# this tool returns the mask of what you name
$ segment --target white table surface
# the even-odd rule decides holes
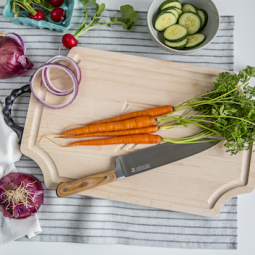
[[[172,253],[176,255],[198,255],[202,254],[213,255],[229,255],[246,255],[255,254],[255,192],[252,193],[239,196],[238,201],[238,241],[239,245],[237,250],[198,250],[161,248],[117,245],[99,245],[67,243],[23,242],[11,242],[0,247],[0,254],[16,255],[17,254],[35,255],[56,254],[66,255],[75,254],[92,254],[117,255],[140,254],[153,255],[158,254],[163,255]],[[244,68],[248,65],[255,66],[255,46],[254,48],[255,37],[254,28],[255,4],[255,0],[226,0],[213,0],[218,8],[221,15],[235,15],[235,71],[237,72]],[[131,4],[138,11],[144,11],[148,9],[152,0],[98,0],[99,3],[106,2],[106,8],[115,9],[124,4]],[[0,0],[0,5],[4,5],[7,0]],[[255,85],[255,78],[250,84]]]

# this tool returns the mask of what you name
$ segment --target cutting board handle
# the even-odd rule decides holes
[[[6,97],[5,101],[5,105],[3,109],[3,113],[6,124],[11,128],[17,133],[19,139],[18,143],[21,144],[22,137],[24,129],[24,128],[17,125],[12,118],[11,113],[11,109],[14,102],[18,97],[24,93],[29,93],[31,92],[30,85],[28,84],[18,89],[13,90],[10,95]]]
[[[97,174],[83,178],[71,183],[64,183],[62,182],[58,185],[57,190],[57,196],[60,197],[65,197],[79,193],[83,191],[109,183],[116,181],[116,176],[113,170],[112,171],[102,172],[104,173]]]

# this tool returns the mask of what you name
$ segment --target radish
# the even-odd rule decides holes
[[[78,45],[78,42],[74,36],[70,34],[65,34],[62,39],[62,42],[64,46],[68,49],[70,49]]]
[[[54,7],[59,7],[63,5],[64,4],[64,0],[49,0],[50,5],[52,5]]]
[[[44,20],[44,13],[40,10],[36,10],[36,14],[34,15],[30,13],[29,14],[29,18],[31,19],[38,20],[36,21]]]
[[[55,22],[60,22],[64,20],[65,18],[65,11],[61,8],[58,8],[54,9],[51,13],[51,19]]]
[[[86,6],[87,3],[89,3],[89,0],[82,0],[85,12],[85,19],[77,30],[74,35],[68,34],[64,35],[62,39],[63,45],[65,47],[69,49],[70,49],[78,44],[77,38],[83,34],[84,33],[94,28],[97,28],[102,26],[106,26],[111,27],[112,24],[122,24],[122,27],[127,30],[131,30],[133,26],[138,20],[138,16],[131,5],[124,5],[120,7],[120,11],[122,15],[122,17],[116,18],[115,15],[111,17],[109,21],[104,23],[100,23],[98,22],[102,19],[100,17],[103,12],[105,8],[105,4],[104,3],[100,4],[100,5],[96,3],[96,0],[93,0],[93,4],[95,5],[96,9],[96,11],[90,22],[86,24],[86,22],[88,18],[88,12]]]

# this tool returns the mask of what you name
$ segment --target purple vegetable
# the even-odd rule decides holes
[[[23,41],[19,43],[18,40],[15,40],[13,35],[9,37],[8,34],[4,37],[0,37],[0,79],[12,78],[18,75],[22,75],[33,67],[33,63],[27,58],[25,57],[25,53],[24,51],[25,49]]]
[[[20,219],[29,217],[37,212],[40,207],[44,201],[44,193],[42,185],[38,179],[31,175],[20,173],[10,173],[2,178],[0,181],[0,211],[2,211],[4,216],[9,218],[13,218]]]
[[[76,97],[78,93],[78,89],[79,85],[77,78],[71,69],[63,65],[51,63],[47,63],[37,69],[31,78],[30,83],[31,91],[34,96],[40,103],[49,108],[56,109],[61,109],[68,106],[69,105],[73,102]],[[57,105],[52,105],[46,102],[38,96],[35,90],[35,85],[34,81],[37,74],[42,70],[42,72],[45,68],[49,68],[51,67],[55,67],[63,70],[68,74],[72,81],[73,85],[73,92],[72,96],[68,99],[68,101],[63,104]],[[47,76],[47,82],[45,80],[43,75],[43,83],[45,86],[47,90],[56,95],[62,96],[65,95],[67,90],[60,92],[53,91],[47,84],[49,80]]]
[[[18,34],[12,33],[7,33],[6,36],[14,39],[20,44],[24,52],[24,56],[26,53],[26,48],[24,43],[22,39]]]
[[[49,68],[45,68],[42,73],[42,80],[44,84],[44,85],[48,91],[56,95],[62,96],[67,95],[73,92],[73,87],[69,89],[65,90],[61,90],[57,88],[51,83],[50,79]],[[58,55],[53,57],[46,62],[46,64],[55,62],[61,60],[65,61],[72,65],[76,72],[76,76],[78,84],[80,84],[81,78],[81,71],[77,63],[72,59],[68,57],[60,55]]]

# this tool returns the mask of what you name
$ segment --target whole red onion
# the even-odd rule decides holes
[[[17,40],[7,36],[3,37],[0,37],[0,79],[12,78],[13,77],[18,75],[22,75],[33,67],[33,63],[27,58],[25,56],[24,50]]]
[[[4,216],[10,218],[20,219],[29,217],[37,212],[40,207],[44,201],[44,193],[42,185],[38,179],[31,175],[20,173],[10,173],[2,178],[0,181],[0,211],[2,211]]]

